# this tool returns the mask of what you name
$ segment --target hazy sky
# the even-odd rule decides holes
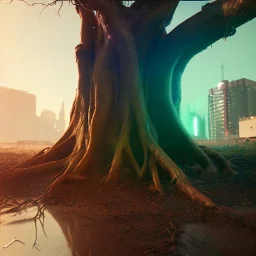
[[[58,17],[57,13],[58,7],[47,8],[39,19],[39,14],[42,8],[41,6],[28,7],[23,3],[17,2],[10,5],[0,5],[0,85],[27,91],[37,96],[37,114],[43,109],[49,109],[58,113],[63,99],[65,101],[67,118],[74,98],[77,81],[77,72],[74,51],[75,46],[79,43],[80,26],[78,17],[73,7],[66,4]],[[221,63],[225,63],[225,80],[236,80],[244,77],[256,81],[256,18],[238,29],[236,34],[225,42],[221,40],[198,55],[189,63],[183,77],[182,84],[182,109],[188,104],[206,113],[208,89],[216,86],[221,79]],[[205,2],[181,2],[175,15],[172,25],[169,30],[190,16],[199,11]]]

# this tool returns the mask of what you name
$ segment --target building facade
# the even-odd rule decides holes
[[[42,110],[41,114],[38,118],[37,124],[38,128],[38,137],[37,137],[39,141],[46,141],[55,142],[64,134],[65,130],[65,118],[64,103],[62,103],[62,105],[61,109],[59,113],[59,119],[57,119],[56,115],[53,111],[47,110]]]
[[[36,106],[36,96],[32,94],[20,90],[16,90],[5,87],[0,86],[0,141],[5,141],[30,140],[35,140],[36,138],[37,129]]]
[[[233,138],[238,137],[239,133],[239,119],[256,115],[256,82],[254,81],[243,78],[235,81],[230,82],[226,80],[220,82],[217,87],[209,90],[208,101],[208,108],[209,130],[209,135],[210,139],[222,139]]]
[[[65,130],[65,116],[64,103],[62,103],[61,110],[59,114],[59,119],[56,118],[56,114],[49,110],[43,110],[40,116],[36,116],[36,96],[32,94],[28,93],[24,91],[11,89],[6,87],[0,86],[0,142],[32,141],[45,141],[54,142],[58,140]]]

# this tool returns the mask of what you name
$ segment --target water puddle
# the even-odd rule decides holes
[[[78,256],[97,255],[113,255],[114,246],[109,246],[108,241],[112,236],[107,235],[109,229],[109,225],[102,221],[102,216],[95,213],[93,213],[93,219],[89,214],[85,213],[81,214],[75,207],[57,206],[49,207],[45,210],[45,218],[41,218],[36,221],[32,218],[37,214],[37,208],[31,209],[20,214],[12,214],[0,215],[0,256],[14,256],[18,255],[31,256],[41,255],[50,256],[68,256],[73,255]],[[104,254],[104,251],[106,247],[108,252]]]
[[[72,255],[69,247],[65,237],[60,227],[56,221],[49,213],[50,212],[45,211],[45,217],[43,225],[44,229],[42,227],[39,220],[36,221],[29,219],[34,217],[38,209],[31,209],[26,212],[19,214],[12,214],[4,215],[0,216],[0,256],[10,256],[21,255],[32,256],[41,255],[57,256],[61,255],[65,256]],[[13,241],[17,239],[17,241]]]
[[[35,222],[33,218],[37,212],[37,208],[31,209],[20,214],[12,214],[0,215],[0,256],[34,256],[38,255],[49,256],[87,256],[102,255],[106,256],[121,255],[128,255],[127,253],[133,245],[134,249],[132,255],[137,255],[136,250],[140,248],[142,242],[144,237],[146,248],[150,242],[150,237],[144,236],[135,238],[141,233],[136,229],[131,229],[133,223],[133,228],[139,226],[141,222],[132,222],[128,223],[107,220],[102,213],[94,211],[89,212],[75,207],[56,206],[46,208],[45,214],[45,218],[40,218]],[[220,217],[219,221],[210,224],[200,223],[187,224],[182,227],[182,232],[179,238],[181,243],[176,246],[174,255],[205,256],[219,256],[223,255],[242,256],[240,255],[252,256],[256,256],[256,231],[248,228],[225,225]],[[255,209],[241,209],[237,208],[232,211],[235,215],[242,213],[249,220],[256,216]],[[121,227],[125,224],[130,227],[128,231]],[[147,227],[141,226],[142,231]]]

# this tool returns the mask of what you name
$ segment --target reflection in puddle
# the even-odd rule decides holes
[[[154,233],[154,229],[146,229],[145,222],[140,222],[140,219],[128,219],[128,221],[106,218],[103,213],[95,211],[88,212],[82,209],[74,207],[58,206],[53,206],[46,209],[45,214],[44,225],[41,225],[39,219],[36,223],[33,219],[37,212],[37,209],[32,209],[21,214],[0,215],[0,256],[30,256],[34,255],[53,256],[90,256],[101,255],[105,256],[124,255],[139,255],[153,245],[152,236],[148,236],[149,230]],[[242,226],[226,225],[221,218],[215,223],[197,223],[185,224],[178,240],[182,243],[175,246],[175,255],[204,256],[220,256],[224,255],[241,256],[241,255],[252,256],[256,256],[256,232]],[[242,213],[247,216],[247,219],[255,215],[255,210],[246,209],[242,209]],[[160,252],[153,255],[164,255]],[[32,248],[36,240],[37,246]],[[127,254],[132,249],[133,254]],[[159,239],[158,233],[155,234],[158,236],[153,238]],[[163,239],[160,239],[161,245],[163,244]],[[14,238],[20,241],[13,242]],[[239,212],[238,207],[235,211]]]
[[[30,256],[43,255],[48,256],[71,255],[71,253],[65,238],[58,224],[48,212],[45,212],[45,216],[44,227],[46,233],[46,237],[44,232],[38,220],[37,223],[37,244],[36,248],[32,248],[36,238],[36,234],[35,221],[28,219],[35,216],[37,209],[35,208],[21,214],[16,214],[4,215],[0,216],[0,256],[14,256],[19,255]],[[13,242],[14,239],[21,240],[19,241]],[[4,248],[5,245],[8,248]],[[8,243],[14,242],[12,244]]]
[[[44,213],[45,217],[39,219],[35,222],[34,218],[37,212],[37,208],[33,208],[20,214],[16,214],[0,215],[0,256],[14,256],[19,255],[30,256],[34,255],[57,256],[69,256],[73,255],[77,256],[98,255],[113,255],[113,247],[110,247],[111,253],[104,251],[107,239],[105,239],[109,225],[104,222],[102,224],[101,218],[95,213],[93,214],[93,218],[87,215],[81,215],[75,208],[63,206],[55,206],[51,207],[48,207]],[[96,217],[98,221],[94,221]],[[18,241],[13,241],[17,239]]]

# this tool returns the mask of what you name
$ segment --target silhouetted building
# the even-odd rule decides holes
[[[217,87],[209,90],[208,101],[209,135],[210,139],[223,139],[227,138],[238,137],[239,131],[239,119],[245,117],[256,116],[256,82],[254,81],[243,78],[235,81],[230,82],[226,80],[220,82]]]
[[[42,110],[40,117],[38,119],[38,140],[43,141],[50,141],[55,142],[60,136],[60,135],[56,128],[56,121],[57,123],[56,115],[53,111],[47,110]]]
[[[37,121],[36,114],[36,96],[28,93],[24,91],[11,89],[6,87],[0,86],[0,141],[5,141],[30,140],[36,140],[36,125]]]

